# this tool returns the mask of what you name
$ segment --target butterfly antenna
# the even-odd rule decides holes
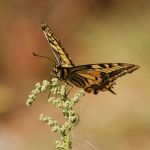
[[[52,61],[56,64],[56,62],[52,59],[48,57],[39,55],[34,52],[33,51],[33,55],[39,57],[49,59],[47,60]]]

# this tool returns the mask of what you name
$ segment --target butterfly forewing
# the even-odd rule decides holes
[[[60,63],[64,66],[66,67],[70,67],[74,66],[74,65],[71,60],[68,56],[68,55],[65,51],[60,42],[55,36],[50,29],[48,25],[44,24],[41,24],[41,26],[45,36],[49,43],[55,56],[56,60],[58,60],[58,63]]]

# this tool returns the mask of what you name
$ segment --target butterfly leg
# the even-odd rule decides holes
[[[49,83],[51,80],[51,78],[56,77],[54,78],[58,78],[56,75],[51,72],[49,77],[48,78]]]
[[[58,78],[57,75],[51,72],[50,75],[52,77]]]

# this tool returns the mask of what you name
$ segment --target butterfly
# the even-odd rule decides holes
[[[125,63],[110,63],[90,64],[78,66],[75,66],[71,59],[69,57],[58,38],[54,35],[47,24],[41,24],[41,27],[48,42],[51,47],[52,53],[53,53],[56,60],[56,63],[53,72],[59,80],[62,80],[72,85],[74,85],[85,90],[86,92],[91,93],[97,94],[101,91],[109,91],[114,94],[116,94],[112,89],[115,84],[115,80],[123,75],[131,73],[139,68],[139,66],[137,65]]]

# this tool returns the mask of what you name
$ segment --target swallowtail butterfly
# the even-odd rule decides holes
[[[48,25],[44,24],[41,25],[41,26],[45,36],[48,41],[49,44],[56,60],[56,63],[54,68],[53,71],[56,75],[59,80],[63,80],[85,90],[85,91],[89,93],[94,92],[92,93],[96,94],[101,91],[109,91],[115,94],[115,93],[112,89],[115,84],[115,80],[123,75],[131,73],[139,68],[139,66],[133,64],[123,63],[110,63],[90,64],[78,66],[75,66],[71,59],[69,57],[65,50],[62,46],[60,42],[54,34],[53,34]]]

